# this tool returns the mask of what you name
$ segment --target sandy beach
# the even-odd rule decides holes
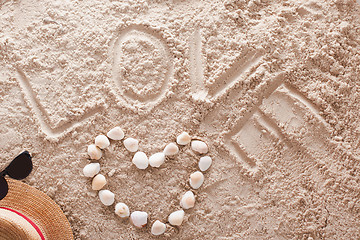
[[[25,149],[33,155],[34,171],[24,182],[46,193],[61,207],[71,224],[75,239],[87,240],[104,239],[230,239],[360,239],[360,3],[354,0],[305,1],[299,0],[206,0],[202,1],[130,0],[73,0],[0,0],[0,142],[1,168]],[[192,151],[190,145],[180,146],[178,155],[168,157],[160,168],[137,169],[131,161],[135,154],[126,150],[122,141],[112,141],[100,160],[90,160],[86,149],[99,134],[105,134],[115,126],[121,127],[126,135],[139,140],[139,149],[149,156],[162,150],[182,132],[188,132],[193,138],[206,142],[213,162],[210,168],[204,172],[205,180],[201,187],[193,191],[196,197],[195,207],[185,211],[184,222],[179,226],[173,226],[167,222],[170,213],[180,209],[179,202],[182,195],[191,189],[188,182],[190,174],[198,170],[199,155]],[[125,202],[132,211],[144,211],[149,214],[147,226],[138,230],[127,218],[119,218],[114,212],[116,206],[105,206],[100,202],[97,191],[91,190],[91,179],[83,175],[83,167],[90,162],[99,162],[107,183],[104,188],[115,193],[115,202]],[[166,223],[166,233],[157,237],[151,235],[151,225],[156,219]]]

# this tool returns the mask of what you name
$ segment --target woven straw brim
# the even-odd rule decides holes
[[[6,178],[9,186],[9,191],[6,197],[0,201],[0,207],[4,207],[16,210],[30,219],[40,228],[46,239],[53,240],[73,240],[73,234],[69,222],[60,208],[53,200],[44,193],[26,184],[16,180]]]
[[[26,239],[37,240],[41,240],[41,237],[38,232],[30,222],[26,219],[11,210],[0,208],[0,239],[3,240],[22,240]]]

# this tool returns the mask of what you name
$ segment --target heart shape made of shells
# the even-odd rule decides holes
[[[190,144],[193,151],[201,156],[198,165],[200,170],[190,174],[189,180],[189,184],[192,189],[199,189],[204,181],[204,176],[202,172],[208,170],[212,163],[211,157],[207,156],[208,151],[208,147],[206,143],[200,140],[192,139],[188,132],[182,132],[176,139],[176,143],[174,142],[167,144],[163,151],[153,154],[148,158],[144,152],[138,151],[139,147],[139,140],[130,137],[123,140],[123,144],[128,151],[135,153],[131,162],[139,169],[144,170],[150,165],[151,167],[158,168],[165,162],[166,156],[175,156],[179,151],[178,145],[184,146]],[[111,206],[115,201],[115,194],[108,190],[103,189],[107,182],[106,177],[100,173],[100,163],[89,163],[83,169],[83,174],[87,177],[92,178],[92,189],[99,192],[100,201],[106,206]],[[120,127],[115,127],[108,132],[107,135],[100,135],[95,138],[95,143],[88,146],[88,154],[91,160],[99,160],[102,156],[102,151],[110,146],[109,139],[118,141],[124,139],[125,135],[123,131]],[[174,226],[181,226],[185,215],[185,210],[192,208],[195,204],[195,194],[191,191],[187,191],[182,196],[180,200],[180,207],[183,209],[172,212],[168,217],[168,223]],[[125,203],[120,202],[115,205],[115,214],[122,218],[129,217],[133,225],[140,228],[146,226],[148,222],[148,213],[141,211],[133,211],[130,215],[130,209]],[[154,235],[160,235],[166,232],[166,224],[158,220],[152,223],[151,232]]]

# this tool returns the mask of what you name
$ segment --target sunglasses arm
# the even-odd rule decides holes
[[[0,172],[0,177],[5,177],[6,174],[7,176],[7,173],[5,169],[4,171]]]

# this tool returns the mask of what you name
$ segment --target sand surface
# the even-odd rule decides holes
[[[168,227],[166,234],[158,239],[360,239],[360,5],[354,0],[305,1],[295,0],[228,0],[224,1],[136,0],[127,1],[107,0],[70,1],[0,0],[0,153],[2,167],[25,148],[33,153],[35,169],[25,182],[45,192],[59,204],[71,223],[76,239],[152,239],[149,225],[140,231],[114,214],[114,206],[106,207],[101,204],[96,192],[91,190],[91,180],[82,175],[82,169],[89,161],[86,150],[98,134],[105,133],[115,126],[122,126],[126,135],[140,140],[140,149],[149,154],[160,151],[180,133],[186,131],[209,144],[213,165],[205,175],[205,183],[196,193],[196,207],[186,212],[185,221],[181,227]],[[101,160],[101,173],[107,176],[109,189],[116,194],[116,201],[126,202],[132,210],[148,211],[150,224],[157,219],[165,222],[170,212],[179,209],[179,197],[190,188],[187,183],[188,175],[196,170],[198,158],[187,146],[159,169],[138,170],[131,162],[132,154],[125,150],[122,143],[113,141]],[[115,174],[107,175],[115,168]]]

